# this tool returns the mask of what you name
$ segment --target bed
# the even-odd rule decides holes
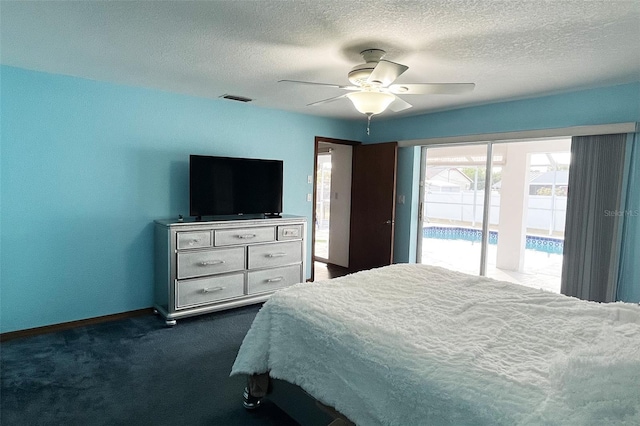
[[[256,380],[267,376],[279,383],[294,385],[347,420],[359,425],[640,425],[640,305],[624,303],[601,304],[427,265],[403,264],[388,266],[316,283],[302,283],[277,292],[261,308],[243,342],[230,374],[246,374]]]

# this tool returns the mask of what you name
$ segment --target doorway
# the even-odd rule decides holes
[[[332,278],[365,269],[391,264],[393,259],[396,172],[397,166],[397,143],[393,142],[363,145],[359,142],[316,137],[314,157],[314,174],[312,244],[312,266],[311,280],[316,280],[316,268],[320,268]],[[316,234],[321,235],[320,223],[318,217],[319,204],[318,156],[324,151],[330,150],[331,165],[324,168],[330,170],[330,180],[325,176],[322,180],[330,181],[329,195],[323,197],[328,203],[328,218],[324,218],[328,224],[327,249],[326,258],[318,257],[315,252]]]
[[[315,255],[314,261],[319,261],[327,263],[329,258],[329,244],[331,212],[331,200],[332,196],[331,183],[331,169],[332,163],[331,158],[333,150],[330,144],[320,143],[318,150],[318,154],[316,158],[316,183],[317,193],[315,205],[316,217],[314,225],[315,229],[314,251]]]
[[[316,137],[314,161],[314,187],[312,245],[312,280],[330,278],[348,273],[349,261],[351,202],[351,185],[353,146],[359,144],[359,142]]]

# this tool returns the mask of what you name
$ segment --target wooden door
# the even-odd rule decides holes
[[[362,270],[391,264],[393,260],[393,250],[395,211],[396,168],[397,162],[397,142],[355,146],[353,152],[352,186],[349,262],[349,268],[353,270]]]

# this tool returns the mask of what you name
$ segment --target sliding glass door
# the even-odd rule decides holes
[[[487,144],[423,148],[422,163],[420,225],[418,246],[420,255],[419,262],[427,264],[445,267],[449,269],[478,275],[481,271],[484,205],[487,163]]]
[[[561,271],[570,142],[569,138],[548,140],[522,141],[431,147],[423,148],[421,188],[421,215],[418,248],[419,255],[418,262],[445,267],[462,272],[484,275],[525,285],[559,292]]]

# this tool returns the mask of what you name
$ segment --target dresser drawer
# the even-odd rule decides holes
[[[273,267],[296,263],[300,263],[302,259],[302,241],[292,241],[292,242],[258,245],[248,247],[248,269],[255,269]]]
[[[257,271],[248,272],[248,294],[267,292],[273,291],[285,287],[301,282],[301,265],[293,265],[284,267]]]
[[[275,241],[275,228],[271,226],[269,227],[241,228],[237,229],[214,230],[214,236],[215,246],[221,246],[247,244]]]
[[[177,246],[178,250],[187,249],[212,247],[212,236],[211,231],[197,231],[193,232],[177,232]]]
[[[302,225],[282,225],[277,227],[277,240],[282,241],[300,239],[302,238]]]
[[[242,246],[236,248],[216,249],[200,251],[186,252],[179,252],[177,255],[177,276],[179,279],[195,277],[243,270],[245,267],[245,250]]]
[[[242,296],[244,293],[244,273],[240,272],[235,274],[179,281],[176,287],[176,309],[214,302],[219,300]]]

